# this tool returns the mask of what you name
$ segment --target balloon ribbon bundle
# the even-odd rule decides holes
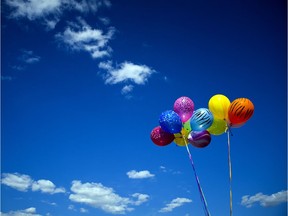
[[[202,189],[188,145],[189,142],[194,146],[200,148],[208,146],[211,141],[211,135],[220,135],[226,132],[228,136],[228,155],[230,202],[230,216],[232,216],[232,169],[230,149],[230,128],[241,127],[250,119],[254,112],[254,105],[248,98],[237,98],[231,104],[229,99],[225,95],[217,94],[210,98],[208,105],[209,109],[205,108],[200,108],[194,111],[194,102],[188,97],[183,96],[177,99],[174,104],[173,110],[169,110],[162,112],[159,118],[159,125],[152,130],[150,136],[151,140],[158,146],[166,146],[174,141],[179,146],[185,146],[187,150],[197,184],[204,210],[206,216],[210,216],[207,203]]]

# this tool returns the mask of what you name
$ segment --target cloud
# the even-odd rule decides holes
[[[33,191],[40,191],[43,193],[55,194],[56,193],[65,193],[65,189],[63,188],[56,188],[56,187],[53,182],[49,181],[51,180],[46,180],[42,179],[37,181],[34,181],[30,176],[17,173],[3,173],[2,176],[1,183],[7,186],[11,187],[15,189],[23,192],[27,192],[30,188]]]
[[[97,10],[101,7],[111,7],[111,2],[108,0],[88,0],[90,1],[84,0],[80,1],[72,0],[62,0],[65,6],[65,8],[78,11],[83,13],[94,12],[99,11]]]
[[[4,81],[9,81],[13,80],[13,77],[11,76],[2,76],[1,74],[1,80]]]
[[[158,211],[162,213],[169,212],[173,211],[173,209],[181,206],[185,204],[185,203],[189,203],[193,201],[192,200],[185,198],[175,198],[177,199],[173,199],[170,203],[166,204],[167,205]]]
[[[242,205],[248,208],[252,207],[254,204],[259,203],[261,206],[266,207],[275,206],[288,201],[287,198],[287,191],[288,190],[284,191],[285,190],[278,192],[271,195],[266,195],[262,193],[257,193],[257,194],[252,196],[246,195],[242,197],[241,204]]]
[[[33,182],[32,187],[32,191],[41,191],[43,193],[55,194],[56,193],[65,193],[65,189],[63,188],[56,188],[56,187],[50,180],[46,180],[43,179],[36,181]]]
[[[2,176],[1,183],[8,186],[20,191],[22,191],[24,192],[28,190],[32,184],[33,180],[28,175],[24,175],[17,173],[12,174],[10,173],[3,173]]]
[[[126,85],[122,88],[121,93],[124,95],[126,95],[132,91],[134,87],[133,85]]]
[[[105,56],[110,56],[112,50],[107,44],[114,34],[115,30],[113,27],[109,28],[106,34],[100,29],[94,29],[90,26],[83,20],[80,18],[78,18],[78,22],[70,22],[63,33],[59,33],[55,36],[57,40],[63,43],[72,50],[81,51],[85,51],[90,54],[92,58],[101,58]]]
[[[127,174],[129,178],[134,179],[141,179],[154,177],[155,175],[150,173],[148,170],[145,170],[137,172],[136,170],[133,170],[129,171],[125,174]]]
[[[60,13],[60,9],[62,2],[61,0],[31,0],[27,1],[23,0],[5,0],[6,4],[12,9],[11,14],[10,14],[12,18],[26,18],[30,20],[34,20],[36,19],[45,17],[52,14],[56,14]]]
[[[15,211],[11,211],[7,213],[4,213],[0,212],[0,215],[3,216],[41,216],[41,215],[36,213],[36,209],[37,208],[32,207],[22,210]]]
[[[135,201],[134,200],[134,205],[138,206],[145,202],[147,202],[149,198],[149,195],[145,194],[136,193],[131,196],[138,199]]]
[[[101,7],[110,7],[111,5],[110,0],[89,0],[91,1],[83,0],[82,1],[76,0],[28,0],[30,1],[24,0],[5,0],[6,5],[8,5],[11,11],[10,18],[20,19],[21,18],[25,18],[31,21],[37,20],[44,24],[48,30],[54,29],[56,25],[61,18],[64,11],[77,11],[81,13],[86,13],[90,12],[95,13]]]
[[[107,73],[105,77],[105,83],[108,84],[116,84],[129,81],[136,84],[141,85],[145,84],[148,80],[148,79],[155,71],[149,67],[145,65],[138,65],[131,62],[126,61],[122,63],[116,68],[112,68],[111,62],[101,63],[99,64],[99,68],[104,69],[108,72]]]
[[[88,210],[84,208],[80,208],[80,212],[83,213],[88,213],[89,211]]]
[[[33,51],[29,50],[24,50],[20,51],[22,52],[19,58],[19,60],[25,63],[30,64],[36,63],[40,61],[41,58],[33,53]]]
[[[73,193],[68,197],[71,201],[88,205],[92,207],[100,209],[108,213],[117,214],[124,214],[133,211],[134,208],[130,205],[140,205],[150,197],[147,195],[137,193],[132,195],[132,198],[124,197],[119,196],[121,195],[116,194],[112,188],[106,187],[100,183],[81,183],[81,181],[76,180],[72,182],[71,190]],[[137,201],[133,200],[133,198],[137,198]]]

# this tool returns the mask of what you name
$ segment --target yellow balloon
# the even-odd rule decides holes
[[[223,134],[226,130],[227,129],[227,125],[226,121],[222,119],[214,118],[212,125],[207,129],[208,132],[213,135],[219,135]]]
[[[186,144],[187,142],[187,146],[189,142],[188,141],[188,137],[190,130],[189,132],[184,128],[182,128],[181,133],[178,133],[174,134],[174,142],[179,146],[186,146]],[[184,138],[185,137],[186,143],[185,143]]]
[[[215,118],[228,120],[228,111],[230,104],[230,100],[225,96],[221,94],[217,94],[210,98],[208,105],[209,110],[211,111],[214,117]]]

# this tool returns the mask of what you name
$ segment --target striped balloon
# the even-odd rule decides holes
[[[190,120],[190,123],[192,131],[201,131],[205,130],[211,126],[213,122],[213,116],[210,110],[209,110],[205,108],[198,108],[193,114]]]
[[[237,98],[239,99],[235,99],[230,105],[228,111],[228,115],[230,123],[230,125],[237,125],[242,124],[248,121],[252,116],[254,112],[254,106],[252,102],[249,99],[245,98]]]

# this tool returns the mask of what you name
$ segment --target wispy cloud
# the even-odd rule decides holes
[[[132,170],[130,171],[129,171],[126,173],[129,178],[134,179],[138,179],[151,178],[155,176],[155,175],[150,173],[150,171],[146,170],[140,171]]]
[[[20,19],[21,18],[25,18],[31,21],[36,20],[41,22],[49,30],[53,29],[60,19],[64,11],[77,11],[81,13],[86,13],[90,12],[94,13],[101,7],[110,7],[111,5],[110,0],[92,0],[88,1],[84,0],[80,1],[74,0],[30,0],[28,1],[24,0],[5,0],[6,5],[11,9],[10,18]]]
[[[148,80],[148,79],[155,71],[151,68],[145,65],[140,65],[125,61],[118,66],[114,68],[111,64],[111,62],[101,63],[99,64],[99,68],[104,69],[108,72],[107,73],[105,77],[105,83],[108,84],[116,84],[129,81],[135,84],[139,84],[141,85],[145,84]]]
[[[122,88],[121,93],[124,95],[126,95],[132,91],[134,87],[133,85],[126,85]]]
[[[28,175],[21,174],[17,173],[3,173],[2,176],[1,183],[5,185],[13,188],[20,191],[25,192],[26,192],[30,189],[33,191],[40,191],[43,193],[55,194],[56,193],[65,193],[65,189],[63,188],[57,188],[54,184],[54,183],[49,180],[45,180],[43,179],[35,181]]]
[[[29,50],[22,50],[21,53],[20,57],[19,55],[19,60],[25,63],[30,64],[36,63],[40,61],[41,57],[34,54],[33,51]]]
[[[167,205],[158,211],[162,213],[169,212],[170,212],[174,210],[174,208],[180,207],[181,206],[185,204],[185,203],[189,203],[193,201],[192,200],[185,198],[177,198],[173,199],[170,203],[166,204]]]
[[[287,198],[287,189],[285,192],[284,190],[270,195],[266,195],[262,193],[258,193],[252,196],[248,195],[243,196],[240,204],[248,208],[252,207],[255,204],[259,203],[261,206],[266,207],[275,206],[288,201]]]
[[[133,200],[134,205],[137,205],[138,206],[145,202],[147,202],[149,198],[149,195],[146,194],[136,193],[132,195],[132,197],[138,199],[134,201]]]
[[[92,58],[101,58],[105,56],[109,56],[112,51],[111,47],[108,46],[108,42],[111,40],[113,35],[114,35],[115,29],[111,27],[105,34],[102,29],[95,29],[90,26],[82,19],[78,17],[78,22],[70,22],[66,28],[63,33],[59,33],[55,36],[57,40],[63,43],[72,50],[81,51],[85,51],[90,54]]]
[[[106,187],[100,183],[81,183],[81,181],[76,180],[72,182],[71,190],[73,193],[68,197],[71,201],[88,205],[92,207],[100,209],[108,213],[117,214],[124,214],[132,211],[135,209],[131,206],[139,205],[148,200],[149,195],[141,194],[137,193],[132,195],[132,197],[122,197],[114,192],[113,188]]]
[[[11,211],[7,213],[0,212],[0,215],[3,216],[41,216],[41,215],[36,213],[36,209],[35,207],[31,207],[23,210],[14,211]]]
[[[1,80],[4,81],[9,81],[13,80],[13,77],[11,76],[1,76]]]

